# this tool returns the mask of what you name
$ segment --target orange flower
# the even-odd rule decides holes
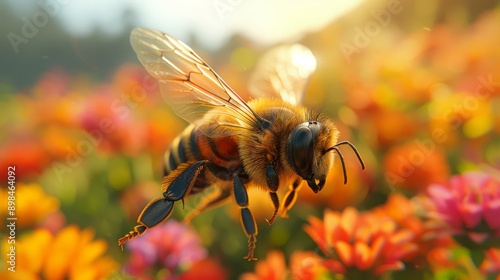
[[[500,249],[498,248],[492,248],[485,252],[486,257],[484,261],[483,262],[480,266],[480,271],[484,273],[500,273]]]
[[[260,260],[255,264],[255,273],[245,273],[241,275],[240,280],[279,280],[286,279],[287,271],[286,265],[285,258],[282,252],[276,251],[272,251],[267,254],[266,260]]]
[[[322,260],[312,251],[295,251],[292,255],[290,259],[290,265],[289,265],[292,277],[292,279],[299,280],[312,280],[320,278],[323,279],[320,277],[328,272],[327,268],[322,264]]]
[[[114,260],[109,257],[104,255],[107,247],[106,241],[98,240],[93,240],[94,235],[92,231],[88,229],[80,230],[75,226],[67,226],[56,235],[51,234],[47,229],[38,229],[30,233],[19,238],[16,243],[16,274],[22,275],[22,279],[45,279],[49,280],[70,279],[102,279],[117,269],[118,265]],[[2,255],[6,255],[8,248],[6,240],[2,246],[3,250]]]
[[[400,188],[414,192],[422,190],[432,183],[440,183],[445,182],[449,175],[449,171],[446,159],[444,154],[431,139],[421,139],[391,148],[384,158],[384,174],[387,184],[391,187]]]
[[[255,272],[249,272],[241,275],[240,280],[278,280],[289,279],[291,274],[291,279],[302,280],[312,280],[317,279],[329,271],[323,266],[322,261],[314,252],[306,251],[294,251],[291,257],[289,269],[287,269],[285,258],[282,252],[278,251],[272,251],[267,254],[267,256],[265,260],[258,261],[255,267]]]
[[[403,196],[404,195],[394,193],[390,195],[386,203],[372,210],[372,212],[381,215],[386,215],[395,221],[398,227],[411,231],[414,237],[411,241],[418,245],[418,250],[417,250],[411,254],[407,254],[402,260],[406,263],[410,263],[417,267],[420,267],[428,261],[428,255],[431,250],[437,246],[441,248],[445,248],[454,244],[452,239],[448,236],[444,236],[440,235],[435,232],[434,224],[431,222],[420,218],[427,209],[423,209],[423,205],[425,197],[415,197],[411,200]]]
[[[326,257],[323,263],[332,272],[344,274],[351,279],[356,279],[362,276],[366,279],[375,276],[379,276],[388,271],[399,270],[405,268],[402,259],[417,250],[417,245],[412,242],[414,236],[412,232],[407,229],[400,229],[393,220],[386,216],[368,212],[361,215],[355,208],[346,208],[342,213],[325,210],[323,221],[315,217],[310,217],[305,230],[317,244]]]
[[[69,129],[60,125],[47,125],[44,129],[40,131],[38,136],[40,145],[47,153],[50,157],[52,161],[57,160],[65,161],[70,153],[68,149],[70,147],[74,149],[80,146],[83,135],[82,136],[82,132],[76,132],[72,129]]]
[[[387,108],[385,108],[374,113],[370,117],[373,121],[373,130],[375,134],[377,142],[380,147],[388,147],[402,140],[414,138],[415,133],[420,129],[414,117],[407,113]]]
[[[456,257],[451,249],[447,248],[439,247],[430,249],[426,257],[429,267],[434,273],[445,270],[458,269],[460,268],[460,263],[456,261]]]

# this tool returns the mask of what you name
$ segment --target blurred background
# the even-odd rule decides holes
[[[106,1],[56,0],[26,1],[5,0],[0,3],[0,151],[2,260],[0,270],[1,279],[200,279],[354,279],[496,279],[500,268],[500,223],[493,217],[500,213],[500,70],[500,7],[497,1],[430,1],[389,0],[337,2],[327,1],[249,1],[235,0],[187,1]],[[266,192],[250,190],[250,206],[259,226],[256,254],[258,262],[243,261],[248,243],[240,224],[238,207],[232,204],[202,213],[189,227],[180,221],[209,191],[177,203],[172,219],[127,244],[122,253],[116,241],[133,228],[144,205],[161,195],[162,154],[187,124],[173,113],[160,96],[157,85],[139,63],[129,43],[130,30],[139,26],[158,29],[186,42],[242,97],[248,101],[247,80],[260,56],[277,43],[299,43],[311,48],[319,64],[307,87],[303,104],[334,118],[341,133],[340,139],[355,143],[367,166],[362,171],[356,158],[348,149],[344,152],[349,181],[344,186],[341,166],[335,165],[322,192],[315,195],[305,186],[295,207],[271,226],[264,220],[272,215],[272,205]],[[15,232],[16,273],[9,271],[11,231],[6,230],[7,217],[17,217]],[[14,214],[8,212],[8,201],[15,195]],[[15,194],[7,192],[15,184]]]

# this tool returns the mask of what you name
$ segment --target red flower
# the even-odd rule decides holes
[[[2,145],[0,148],[0,170],[7,170],[8,166],[15,166],[16,181],[26,181],[28,178],[32,178],[41,174],[50,162],[50,156],[46,154],[42,147],[35,142],[35,140],[29,139],[16,139],[7,144]],[[1,172],[0,178],[3,182],[7,182],[7,172]]]
[[[208,258],[207,259],[201,260],[193,264],[189,270],[184,273],[180,276],[180,280],[196,280],[200,279],[209,280],[222,280],[227,279],[228,272],[224,269],[218,261]]]

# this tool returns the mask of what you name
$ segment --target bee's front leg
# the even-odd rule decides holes
[[[279,180],[278,176],[276,172],[271,164],[269,164],[267,168],[266,175],[266,179],[267,185],[270,191],[269,193],[275,209],[271,218],[266,220],[270,226],[271,225],[273,224],[278,212],[280,204],[279,202],[279,198],[276,192],[278,190],[279,184]]]
[[[274,211],[271,218],[269,219],[266,218],[266,222],[267,221],[269,225],[271,225],[273,224],[278,212],[280,205],[279,198],[276,192],[270,191],[269,194],[275,210]]]
[[[258,233],[257,225],[253,216],[248,208],[248,197],[247,192],[243,184],[237,174],[233,174],[233,179],[234,193],[237,204],[241,207],[241,220],[242,226],[248,239],[248,254],[244,258],[249,260],[257,260],[254,256],[254,250],[256,246],[256,236]]]
[[[283,202],[284,202],[281,208],[281,213],[280,213],[282,217],[286,217],[286,215],[287,211],[291,209],[295,203],[297,199],[298,195],[298,192],[300,189],[302,181],[298,179],[291,185],[289,190],[286,194]]]

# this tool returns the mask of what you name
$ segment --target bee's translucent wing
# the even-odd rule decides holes
[[[264,120],[257,115],[238,94],[233,91],[192,49],[182,42],[168,35],[158,31],[141,28],[135,28],[131,34],[131,44],[139,59],[149,73],[159,81],[161,94],[177,114],[188,121],[193,123],[207,115],[215,114],[219,116],[225,116],[226,123],[218,123],[219,126],[228,126],[223,132],[234,135],[238,130],[233,128],[260,129]],[[209,136],[212,131],[202,131]]]
[[[278,46],[265,53],[256,66],[249,83],[249,90],[253,97],[275,97],[280,98],[289,103],[296,105],[301,103],[305,88],[310,76],[316,68],[316,60],[309,48],[299,44],[287,45]]]

